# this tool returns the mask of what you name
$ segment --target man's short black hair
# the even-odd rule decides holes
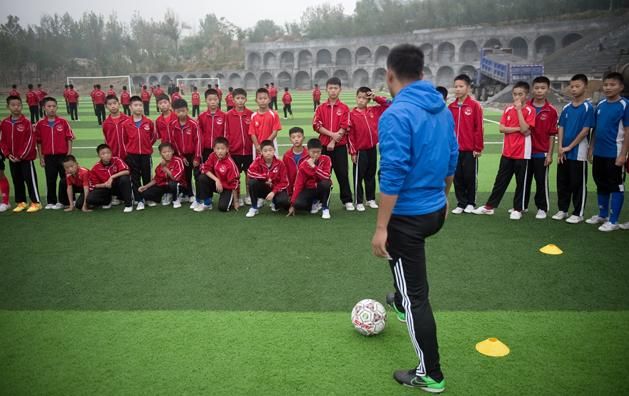
[[[219,144],[222,144],[226,146],[227,147],[229,147],[229,142],[226,138],[221,136],[216,138],[213,144],[213,147],[215,147]]]
[[[114,101],[118,102],[118,99],[116,95],[107,95],[106,98],[106,103],[110,101],[108,100],[116,100]]]
[[[142,100],[140,96],[135,95],[130,98],[130,104],[136,102],[142,102]]]
[[[193,88],[193,91],[197,91],[198,89],[195,85]]]
[[[546,84],[548,88],[549,86],[550,88],[551,83],[549,78],[545,76],[537,76],[532,82],[533,85],[538,84]]]
[[[158,147],[158,151],[160,152],[165,148],[170,148],[174,150],[172,144],[168,142],[163,142],[165,143],[161,143]]]
[[[387,68],[391,70],[399,80],[406,81],[413,81],[421,79],[424,67],[424,55],[421,49],[417,46],[410,44],[402,44],[394,47],[390,52],[387,58]]]
[[[172,106],[174,110],[185,108],[187,109],[188,107],[186,100],[182,99],[178,99],[173,102]]]
[[[260,88],[256,90],[256,96],[257,98],[258,94],[264,94],[269,95],[269,91],[265,88]]]
[[[112,85],[109,86],[112,90],[114,86]]]
[[[96,151],[98,155],[103,149],[107,149],[111,150],[110,146],[106,144],[102,143],[104,144],[100,144],[96,147]]]
[[[100,84],[96,84],[95,86],[97,89],[101,89],[101,85]],[[40,86],[40,84],[37,85]]]
[[[326,82],[326,87],[330,85],[336,85],[340,87],[342,86],[341,81],[338,77],[330,77]]]
[[[261,150],[268,146],[275,148],[273,141],[269,140],[265,140],[260,143],[260,148]]]
[[[7,97],[6,100],[7,105],[9,105],[10,102],[14,100],[18,100],[21,104],[23,102],[19,96],[11,95]]]
[[[436,89],[443,97],[444,101],[447,100],[448,92],[447,88],[446,88],[442,86],[437,86]]]
[[[303,135],[304,135],[304,130],[300,127],[292,127],[289,131],[289,136],[293,135],[291,134],[299,133]]]
[[[71,89],[75,88],[74,87],[74,85],[73,84],[69,84],[68,88],[69,87]]]
[[[322,149],[322,144],[320,140],[316,138],[311,138],[307,143],[307,149]]]
[[[232,91],[232,95],[234,98],[239,95],[241,95],[245,97],[245,98],[247,97],[247,93],[245,89],[241,88],[237,88]]]
[[[28,83],[30,84],[27,85],[28,89],[33,89],[33,84]]]
[[[62,163],[71,162],[77,162],[76,158],[75,156],[70,154],[70,155],[65,156],[62,161]]]
[[[454,81],[462,81],[466,83],[469,87],[471,84],[471,78],[466,74],[460,74],[454,78]]]
[[[606,73],[603,77],[603,81],[611,79],[616,80],[622,84],[624,85],[624,79],[622,74],[618,72],[608,72],[610,73]]]
[[[12,86],[13,89],[16,89],[17,87],[16,83],[15,85],[14,83]],[[64,86],[67,87],[67,85]]]
[[[212,88],[210,88],[206,90],[204,95],[205,95],[206,100],[209,95],[214,95],[218,96],[218,91]]]
[[[314,85],[315,87],[319,87],[319,86],[316,82]]]
[[[530,86],[527,82],[523,81],[519,81],[515,83],[512,90],[514,90],[518,88],[522,88],[523,89],[528,93],[530,90]]]
[[[586,86],[588,83],[588,79],[586,75],[584,74],[576,74],[569,80],[572,81],[582,81]]]
[[[157,101],[158,103],[163,100],[165,100],[169,102],[170,102],[170,98],[169,96],[165,94],[162,94],[157,97]]]
[[[363,86],[357,89],[356,95],[360,94],[358,93],[363,93],[367,94],[372,91],[371,90],[369,87]]]
[[[46,103],[51,101],[57,104],[57,102],[56,98],[49,96],[48,96],[42,99],[43,106],[44,105],[46,105]]]

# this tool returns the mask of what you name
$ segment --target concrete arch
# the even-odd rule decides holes
[[[355,55],[355,64],[359,65],[372,63],[372,57],[371,50],[370,50],[366,47],[360,47],[356,50]]]
[[[573,43],[583,38],[582,34],[576,33],[570,33],[563,37],[562,42],[562,48],[572,44]]]
[[[332,55],[329,50],[325,49],[322,49],[317,52],[316,57],[316,65],[320,67],[323,66],[332,66],[333,64],[332,59]]]
[[[259,86],[262,87],[266,85],[264,84],[268,84],[273,81],[273,77],[271,73],[267,72],[263,72],[260,76],[259,82]]]
[[[197,78],[196,74],[187,74],[189,75],[185,78],[195,78],[195,79]]]
[[[430,68],[428,67],[424,67],[423,72],[423,80],[433,82],[433,74]]]
[[[438,45],[437,54],[437,63],[450,63],[454,61],[455,52],[455,48],[453,44],[449,42],[443,42]]]
[[[166,75],[162,75],[161,79],[160,80],[160,84],[163,86],[168,86],[173,80],[169,77],[171,76]]]
[[[133,77],[132,78],[132,82],[134,87],[138,87],[138,86],[146,84],[144,77],[140,76],[135,76]],[[129,89],[132,87],[128,87]]]
[[[471,65],[464,65],[459,69],[459,74],[465,74],[470,77],[470,80],[471,78],[474,82],[477,76],[477,68]]]
[[[308,68],[312,67],[312,59],[313,61],[312,53],[308,50],[303,50],[299,52],[298,57],[298,68]]]
[[[374,64],[375,63],[379,65],[384,65],[386,64],[386,60],[390,51],[389,47],[385,46],[379,46],[376,51],[374,56],[375,60]]]
[[[202,73],[204,74],[201,74],[200,78],[210,78],[212,77],[208,74],[206,73]]]
[[[556,45],[555,39],[550,36],[544,35],[539,37],[535,41],[535,56],[540,58],[553,53],[555,51]]]
[[[148,80],[148,84],[151,85],[155,85],[160,84],[160,81],[158,77],[154,75],[151,75]]]
[[[280,68],[283,69],[290,69],[294,68],[295,61],[294,60],[294,55],[292,52],[286,51],[282,53],[280,57]]]
[[[252,52],[248,54],[247,61],[247,66],[249,70],[258,70],[260,67],[262,62],[259,54],[255,52]]]
[[[277,75],[277,82],[276,86],[279,87],[292,87],[292,78],[291,74],[285,71],[281,72]]]
[[[447,66],[443,66],[438,69],[435,81],[436,86],[437,85],[441,85],[447,87],[451,85],[454,78],[454,71],[451,67]]]
[[[219,79],[219,85],[221,85],[225,84],[225,78],[224,74],[220,73],[217,73],[215,77],[215,78]]]
[[[466,40],[461,46],[459,50],[459,62],[477,62],[480,58],[480,53],[477,44],[471,40]]]
[[[379,68],[374,71],[373,76],[373,89],[378,90],[385,89],[386,87],[386,69],[382,68]]]
[[[526,40],[524,38],[520,37],[516,37],[512,39],[511,39],[509,43],[509,47],[512,48],[513,52],[514,55],[524,59],[528,58],[528,44]]]
[[[336,65],[339,66],[350,66],[352,63],[352,56],[350,51],[346,48],[342,48],[337,51],[336,56]]]
[[[420,46],[420,48],[424,55],[425,62],[429,62],[433,61],[433,45],[429,43],[425,43]]]
[[[358,69],[356,70],[355,70],[352,76],[352,84],[354,88],[358,88],[362,86],[369,86],[370,84],[369,78],[369,74],[366,70],[362,69]]]
[[[258,84],[257,78],[255,77],[254,73],[250,72],[245,75],[244,84],[244,88],[247,90],[255,90],[259,87]]]
[[[230,74],[228,82],[229,86],[236,88],[241,88],[242,86],[242,77],[237,73],[233,73],[231,74]]]
[[[295,76],[295,88],[298,89],[307,89],[311,88],[311,79],[309,73],[304,71],[299,71]]]
[[[263,62],[264,68],[274,68],[278,67],[277,60],[277,58],[275,54],[271,52],[266,52],[263,57]]]
[[[314,76],[313,83],[317,84],[321,87],[325,86],[326,81],[329,79],[329,75],[326,71],[322,70],[320,70],[316,72]]]
[[[483,44],[483,48],[494,48],[498,47],[498,48],[502,47],[502,44],[500,40],[496,38],[490,38]]]
[[[338,78],[340,79],[343,86],[349,86],[349,76],[346,70],[340,69],[334,72],[333,76]]]
[[[184,75],[179,74],[175,75],[175,76],[173,80],[175,80],[175,83],[177,79],[182,79],[185,77],[183,76]]]

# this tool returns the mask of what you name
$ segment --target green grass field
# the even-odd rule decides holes
[[[368,339],[354,331],[349,319],[352,306],[363,297],[383,301],[393,282],[387,263],[371,256],[370,243],[376,212],[343,212],[337,195],[333,197],[331,221],[308,215],[287,218],[266,208],[255,219],[246,219],[243,211],[194,213],[186,208],[157,207],[124,215],[120,208],[86,214],[45,211],[35,214],[0,214],[0,395],[36,394],[71,395],[79,394],[346,395],[365,394],[394,395],[418,393],[398,386],[391,378],[393,370],[413,367],[417,362],[404,325],[391,318],[383,334]],[[436,312],[441,355],[449,394],[461,395],[628,394],[629,267],[626,258],[629,233],[620,231],[606,234],[589,225],[535,220],[531,213],[518,222],[509,221],[507,212],[512,198],[509,192],[495,216],[450,216],[443,230],[427,243],[432,305]],[[76,154],[83,166],[90,167],[96,160],[94,148],[102,139],[89,103],[80,105],[80,122],[74,122]],[[480,163],[479,203],[488,197],[498,165],[501,145],[489,143]],[[312,137],[310,93],[295,93],[295,120],[283,120],[284,132],[298,124]],[[475,343],[496,336],[511,348],[511,355],[499,359],[484,357],[474,350]],[[545,256],[537,250],[550,242],[565,250],[562,256]],[[495,123],[486,122],[486,142],[501,142]],[[595,213],[595,195],[590,194],[587,215]],[[485,118],[497,121],[499,113],[488,110]],[[40,168],[40,193],[45,196],[44,177]],[[351,93],[343,98],[353,106]],[[554,164],[550,186],[554,192]],[[289,143],[285,132],[279,143]],[[628,221],[626,209],[620,219]]]

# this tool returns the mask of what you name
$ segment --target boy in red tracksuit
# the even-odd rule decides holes
[[[124,114],[129,116],[131,115],[130,110],[130,101],[131,95],[127,88],[127,86],[122,86],[122,91],[120,97],[120,104],[122,104]]]
[[[102,91],[100,84],[97,84],[91,94],[92,100],[94,105],[95,113],[97,117],[98,121],[98,125],[102,125],[102,122],[106,119],[105,107],[105,103],[106,97],[105,92]]]
[[[289,196],[292,196],[298,168],[301,163],[309,158],[307,149],[303,146],[304,132],[302,128],[298,127],[294,127],[289,130],[289,136],[292,146],[284,154],[282,160],[284,163],[286,168],[289,181],[288,192]]]
[[[130,118],[126,115],[120,113],[120,104],[115,96],[107,96],[106,105],[110,115],[104,120],[102,127],[105,143],[111,148],[113,156],[118,157],[124,160],[126,157],[126,153],[124,149],[122,123]]]
[[[275,147],[277,147],[277,143],[276,138],[278,133],[281,129],[281,125],[278,113],[268,107],[270,99],[268,91],[264,88],[259,88],[256,93],[256,102],[258,105],[258,109],[252,116],[249,130],[249,134],[255,148],[254,158],[260,154],[260,143],[265,140],[270,140],[274,142]]]
[[[201,97],[200,93],[198,92],[198,88],[195,86],[191,95],[192,113],[192,117],[198,117],[200,113],[200,109]]]
[[[130,171],[128,166],[121,158],[112,156],[112,152],[109,146],[105,144],[101,144],[95,148],[100,160],[92,167],[89,174],[90,182],[90,190],[86,199],[89,207],[102,206],[103,209],[110,209],[112,205],[118,205],[119,201],[114,202],[113,197],[116,196],[122,198],[125,206],[124,213],[132,212],[133,208],[133,203],[131,182],[129,177]]]
[[[221,104],[223,95],[223,91],[220,89],[219,84],[215,84],[214,87],[214,91],[215,89],[218,95],[218,108],[221,109]],[[209,85],[208,88],[211,88]]]
[[[234,89],[231,87],[228,88],[228,93],[226,97],[225,104],[226,102],[226,110],[228,111],[232,109],[235,105],[233,91]]]
[[[38,212],[41,208],[37,179],[37,175],[33,163],[36,157],[36,139],[31,123],[22,113],[22,102],[20,98],[10,95],[6,100],[10,115],[3,120],[0,125],[0,149],[4,157],[8,158],[15,192],[16,207],[12,211],[16,214],[25,210],[29,213]],[[31,201],[30,208],[26,203],[25,185],[28,190]],[[8,187],[6,193],[8,197]]]
[[[458,159],[454,179],[455,194],[457,199],[457,207],[452,210],[452,214],[472,213],[476,205],[476,197],[478,162],[484,148],[483,108],[477,101],[470,97],[471,79],[465,74],[461,74],[454,79],[454,84],[456,100],[448,106],[452,114],[455,125],[455,134],[457,138],[459,149]]]
[[[531,128],[532,152],[528,168],[526,184],[524,210],[527,211],[530,198],[533,178],[535,178],[536,187],[536,191],[534,199],[537,209],[536,219],[546,219],[550,204],[548,187],[549,169],[552,162],[554,147],[554,138],[558,132],[558,111],[547,101],[547,96],[550,91],[550,80],[544,76],[538,76],[533,81],[533,98],[527,103],[536,110],[535,126]]]
[[[157,98],[158,102],[158,109],[160,112],[160,114],[155,121],[155,126],[158,137],[161,143],[171,142],[171,134],[169,125],[176,117],[175,113],[172,110],[170,99],[168,95],[163,94]]]
[[[225,137],[220,137],[215,140],[214,147],[214,152],[209,156],[207,161],[202,165],[201,170],[197,185],[197,200],[198,204],[194,209],[195,212],[200,212],[212,208],[212,196],[215,192],[219,194],[219,200],[218,207],[220,211],[225,212],[233,206],[236,211],[240,207],[236,198],[236,192],[239,188],[240,172],[229,153],[229,143]]]
[[[171,95],[171,102],[174,102],[175,100],[182,99],[182,96],[180,92],[180,88],[179,87],[175,87],[174,90]]]
[[[28,90],[26,94],[26,99],[30,114],[30,119],[32,126],[38,121],[40,117],[39,112],[39,99],[37,93],[33,89],[33,85],[28,83]]]
[[[69,84],[68,90],[66,94],[67,96],[68,103],[71,119],[72,120],[79,121],[78,114],[78,104],[79,94],[74,88],[73,84]]]
[[[349,125],[349,107],[340,100],[341,86],[341,80],[336,77],[332,77],[326,83],[326,89],[329,97],[327,101],[318,107],[314,115],[313,124],[313,128],[315,132],[319,133],[323,149],[323,154],[329,156],[332,162],[332,166],[340,188],[340,198],[347,211],[351,211],[355,210],[352,197],[352,193],[348,176],[348,165],[347,132]]]
[[[79,208],[84,212],[88,212],[92,211],[88,207],[86,197],[88,196],[90,187],[89,172],[88,168],[80,167],[74,155],[68,155],[63,160],[63,166],[65,171],[66,189],[66,194],[69,205],[63,210],[67,212],[73,211],[75,208]],[[78,198],[75,203],[75,194],[79,194]]]
[[[317,139],[310,139],[307,144],[309,158],[301,163],[299,167],[294,189],[291,200],[288,216],[294,216],[297,210],[309,210],[313,215],[322,209],[322,219],[330,219],[329,203],[329,199],[332,186],[331,175],[331,171],[332,167],[331,160],[328,156],[322,154],[322,143]]]
[[[143,111],[145,116],[149,116],[150,114],[150,104],[151,92],[147,88],[144,84],[141,90],[140,95],[143,105]],[[157,100],[157,93],[155,93],[156,97]]]
[[[156,103],[156,110],[159,111],[159,98],[163,95],[165,94],[163,89],[161,88],[160,84],[156,84],[158,85],[152,90],[152,93],[155,99]]]
[[[378,131],[378,122],[381,115],[389,106],[385,98],[376,95],[367,87],[361,87],[357,90],[356,107],[350,112],[349,131],[348,135],[349,151],[353,164],[353,172],[355,191],[356,207],[357,211],[365,211],[363,200],[366,194],[367,205],[372,208],[378,208],[375,198],[376,188],[376,183]],[[367,106],[372,99],[376,102],[377,106]]]
[[[293,116],[292,109],[292,96],[289,91],[288,87],[284,88],[284,93],[282,99],[284,116],[284,120],[288,118],[288,114],[290,114],[292,120]]]
[[[270,109],[277,111],[278,110],[277,101],[277,89],[274,84],[275,83],[271,82],[268,91],[270,99]]]
[[[43,100],[46,116],[37,123],[35,127],[35,136],[37,140],[37,146],[41,165],[45,170],[47,190],[47,204],[44,209],[62,209],[70,203],[67,201],[65,169],[63,164],[64,158],[72,153],[72,141],[76,138],[67,120],[57,116],[57,101],[51,97],[47,97]]]
[[[151,156],[153,152],[152,146],[157,139],[157,135],[153,121],[143,115],[143,104],[140,96],[133,96],[131,99],[131,105],[132,117],[122,123],[124,148],[127,154],[126,161],[130,169],[134,200],[136,200],[136,210],[144,210],[144,202],[141,195],[138,190],[142,184],[148,184],[151,179]]]
[[[249,168],[247,173],[249,181],[249,189],[252,205],[245,217],[253,217],[258,214],[260,204],[266,200],[271,202],[271,210],[276,211],[280,209],[288,210],[290,205],[287,190],[289,183],[287,172],[284,163],[276,157],[275,146],[271,140],[264,140],[261,144],[261,155],[257,157]]]
[[[172,202],[174,209],[182,207],[179,197],[179,192],[189,186],[185,176],[184,162],[181,157],[176,156],[173,146],[169,143],[161,143],[158,148],[162,159],[160,163],[155,169],[155,174],[152,180],[138,189],[144,200],[154,202],[162,201],[164,194],[170,194],[176,198]]]
[[[17,85],[15,84],[13,84],[11,89],[8,94],[8,96],[16,96],[20,98],[21,100],[21,96],[18,90],[17,89]]]
[[[188,111],[187,102],[183,99],[179,99],[173,102],[173,106],[176,117],[170,122],[169,127],[171,135],[171,141],[176,155],[182,158],[185,166],[185,178],[187,182],[182,191],[184,198],[184,202],[192,201],[194,206],[195,202],[193,198],[192,185],[193,169],[197,168],[201,162],[202,142],[199,130],[198,123],[188,115]]]
[[[110,85],[109,88],[106,93],[106,96],[116,96],[116,91],[115,93],[114,86],[112,85]]]
[[[225,135],[226,114],[220,110],[220,98],[218,92],[214,89],[208,89],[205,93],[206,102],[209,109],[198,116],[198,123],[202,141],[202,161],[205,162],[213,150],[213,146],[214,140],[218,137],[224,137]]]
[[[312,97],[313,101],[314,111],[316,111],[317,107],[320,105],[321,93],[320,89],[318,84],[315,84],[312,93]]]
[[[245,107],[247,96],[245,89],[237,88],[233,92],[234,103],[235,107],[226,113],[225,136],[229,143],[231,157],[236,164],[239,171],[246,173],[253,160],[253,143],[249,134],[249,130],[252,116],[252,111]],[[240,196],[240,191],[236,189],[236,197],[240,206],[251,204],[249,195],[247,190],[247,196],[244,201]]]
[[[507,106],[502,116],[499,127],[500,132],[504,134],[504,141],[502,154],[498,171],[491,194],[486,204],[475,209],[472,213],[482,215],[493,215],[509,185],[514,174],[516,178],[516,188],[513,205],[513,210],[510,215],[510,220],[520,220],[524,207],[526,174],[528,170],[528,161],[531,156],[531,128],[535,128],[535,120],[536,116],[535,109],[526,102],[530,87],[527,82],[519,81],[512,87],[513,104]]]
[[[44,98],[48,96],[48,93],[43,89],[42,84],[37,84],[37,89],[35,92],[38,98],[39,115],[40,119],[44,117],[44,104],[43,102]]]

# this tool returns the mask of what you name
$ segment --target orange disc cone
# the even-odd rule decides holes
[[[476,344],[476,350],[480,353],[487,356],[494,357],[502,357],[507,355],[510,353],[510,349],[506,345],[496,338],[487,338],[489,339],[480,342]]]
[[[545,246],[541,248],[540,247],[540,252],[549,255],[559,255],[563,254],[563,251],[557,246],[553,244],[549,244]]]

